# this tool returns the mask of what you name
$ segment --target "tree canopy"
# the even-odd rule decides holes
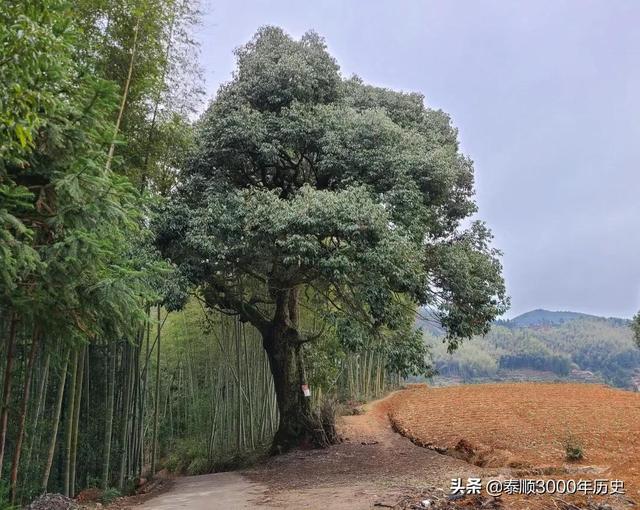
[[[497,251],[490,247],[491,232],[480,222],[471,222],[466,230],[461,226],[475,211],[472,162],[460,152],[455,129],[446,113],[426,107],[423,96],[369,86],[356,77],[344,79],[320,36],[310,31],[297,42],[279,28],[265,27],[245,46],[237,50],[237,68],[233,79],[221,88],[200,121],[195,148],[180,178],[179,188],[166,205],[156,226],[158,246],[187,280],[198,287],[208,306],[238,316],[261,331],[274,376],[281,414],[280,439],[298,434],[287,422],[295,421],[301,407],[290,404],[298,400],[295,349],[319,336],[316,331],[303,331],[297,324],[300,289],[322,301],[322,317],[339,317],[355,322],[375,335],[401,329],[409,308],[413,313],[418,305],[426,305],[448,332],[452,349],[460,338],[487,331],[491,320],[508,306]]]

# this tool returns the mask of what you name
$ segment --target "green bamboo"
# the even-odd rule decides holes
[[[111,449],[114,411],[115,391],[116,355],[117,354],[115,342],[111,343],[107,357],[107,366],[106,398],[105,402],[106,408],[105,426],[104,430],[103,449],[102,480],[102,488],[106,490],[109,485]]]
[[[155,476],[156,469],[157,453],[158,448],[157,439],[159,420],[160,379],[161,342],[161,324],[160,320],[161,316],[161,309],[159,303],[157,306],[157,343],[156,347],[157,351],[156,364],[155,398],[154,419],[153,427],[152,448],[150,473],[152,477]]]
[[[15,505],[17,494],[17,483],[20,461],[22,445],[24,437],[26,418],[29,400],[31,383],[33,372],[33,367],[36,356],[39,343],[39,332],[37,327],[32,336],[32,343],[28,360],[28,364],[26,370],[21,410],[18,427],[18,433],[12,462],[10,478],[11,496],[11,503]]]
[[[72,443],[70,475],[69,493],[73,498],[75,495],[76,465],[77,456],[79,429],[79,422],[81,403],[82,391],[84,376],[85,357],[87,348],[83,345],[78,360],[78,370],[77,381],[75,387],[73,411],[72,438]]]
[[[79,357],[78,350],[74,350],[71,377],[69,384],[68,401],[66,414],[65,445],[64,483],[64,496],[70,496],[71,471],[71,463],[73,436],[73,424],[75,397],[75,392],[78,368],[78,361]]]
[[[70,355],[69,350],[65,354],[64,361],[60,377],[60,381],[57,394],[54,415],[52,422],[52,427],[46,463],[41,486],[43,492],[47,492],[49,479],[50,474],[57,441],[57,435],[59,427],[66,381]]]

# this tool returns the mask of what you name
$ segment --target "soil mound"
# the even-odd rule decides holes
[[[47,493],[39,497],[27,506],[25,510],[76,510],[79,508],[73,500],[60,494]]]

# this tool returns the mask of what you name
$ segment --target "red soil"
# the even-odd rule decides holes
[[[402,393],[402,398],[393,399],[389,415],[396,429],[419,445],[430,447],[484,467],[511,467],[519,477],[536,478],[526,474],[546,474],[553,478],[592,478],[624,480],[627,496],[640,502],[640,394],[592,384],[512,383],[435,388],[417,385]],[[564,443],[569,435],[579,442],[584,452],[583,461],[567,462]]]

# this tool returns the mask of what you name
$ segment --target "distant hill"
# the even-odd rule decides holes
[[[544,309],[536,309],[524,313],[514,318],[507,320],[496,320],[493,325],[511,328],[522,328],[552,326],[558,326],[576,320],[582,320],[603,321],[608,323],[613,326],[622,327],[630,326],[631,320],[613,317],[602,317],[579,312],[567,311],[552,311]],[[444,331],[427,309],[421,309],[418,317],[416,320],[416,326],[421,328],[425,331],[436,336],[444,335]]]
[[[498,321],[498,324],[504,325],[508,327],[521,327],[540,326],[559,325],[574,320],[583,319],[600,320],[609,321],[613,324],[623,325],[629,322],[625,319],[613,318],[606,318],[577,312],[567,311],[551,311],[543,309],[537,309],[522,314],[508,321]]]
[[[522,314],[508,321],[508,324],[519,327],[523,327],[541,325],[555,325],[564,323],[568,321],[584,318],[597,318],[594,316],[576,312],[566,311],[552,311],[541,309],[537,309]]]
[[[525,313],[511,320],[495,321],[488,335],[467,340],[453,355],[448,354],[442,342],[443,333],[431,324],[419,320],[418,325],[423,326],[425,340],[431,347],[434,365],[440,375],[435,383],[523,380],[564,380],[588,382],[602,382],[615,386],[630,389],[640,389],[640,350],[634,342],[629,320],[617,318],[605,318],[577,312],[563,311],[558,312],[539,309]]]

